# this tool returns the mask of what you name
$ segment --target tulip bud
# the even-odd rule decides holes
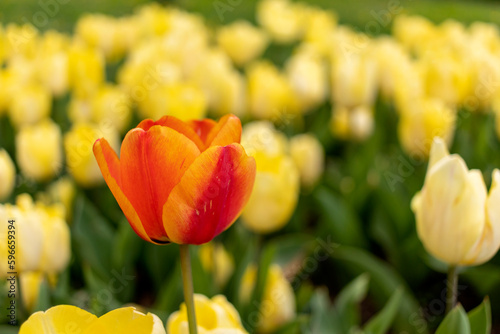
[[[51,105],[51,94],[46,88],[38,84],[32,83],[25,85],[19,85],[13,90],[8,110],[10,119],[14,126],[19,127],[25,124],[34,124],[50,115]]]
[[[217,295],[210,299],[203,295],[199,294],[194,294],[194,300],[196,315],[197,328],[199,333],[224,333],[247,334],[241,322],[239,314],[232,304],[228,302],[226,298],[222,295]],[[188,326],[187,321],[187,309],[184,303],[181,303],[180,310],[171,314],[167,321],[167,332],[170,334],[185,334]]]
[[[69,173],[72,175],[77,184],[86,187],[92,187],[102,183],[104,180],[97,164],[92,154],[92,145],[96,139],[104,135],[108,138],[112,147],[119,148],[119,135],[116,129],[112,128],[101,128],[91,123],[76,123],[64,137],[64,145]]]
[[[200,246],[199,251],[200,260],[204,270],[213,274],[215,278],[215,282],[217,286],[222,287],[225,285],[232,274],[234,270],[234,261],[232,257],[226,250],[222,244],[213,242],[211,242]]]
[[[316,137],[310,134],[300,134],[291,138],[290,143],[290,153],[295,163],[299,170],[302,185],[309,187],[313,186],[321,176],[324,170],[324,165],[325,155],[323,147]]]
[[[250,112],[255,118],[272,120],[274,122],[278,123],[286,121],[287,117],[291,117],[297,114],[299,110],[299,105],[291,85],[283,74],[272,64],[264,61],[252,64],[247,70],[248,90],[248,107]]]
[[[292,287],[284,275],[282,270],[278,265],[274,264],[269,267],[259,312],[260,317],[257,326],[257,330],[262,333],[271,333],[283,325],[292,320],[296,317],[296,307],[295,296]],[[254,264],[248,267],[243,276],[240,288],[240,297],[243,302],[249,302],[251,293],[254,289],[257,276],[257,269]]]
[[[424,157],[428,156],[431,146],[433,138],[437,136],[443,138],[449,147],[452,142],[456,119],[456,111],[448,107],[439,100],[431,99],[423,99],[416,101],[406,109],[401,110],[401,116],[398,128],[398,132],[401,144],[406,151],[410,154]]]
[[[16,179],[16,172],[14,164],[8,153],[4,149],[0,149],[0,201],[7,199],[11,194],[14,188]]]
[[[270,233],[283,227],[289,220],[296,206],[300,189],[300,177],[299,172],[292,158],[287,154],[286,139],[267,122],[255,122],[245,126],[242,137],[242,144],[255,159],[257,164],[257,172],[254,187],[249,201],[242,213],[243,222],[247,228],[258,233]]]
[[[61,170],[62,164],[62,154],[61,131],[58,125],[49,119],[47,119],[35,125],[26,125],[22,127],[16,136],[16,158],[21,171],[24,175],[37,181],[45,181],[54,177]]]
[[[260,56],[268,44],[268,39],[266,34],[258,28],[254,27],[247,21],[240,20],[232,23],[219,29],[216,36],[217,42],[222,49],[226,52],[236,65],[242,66]]]
[[[413,197],[411,206],[416,218],[418,236],[428,252],[438,259],[451,265],[478,265],[487,261],[496,254],[500,246],[500,207],[497,203],[500,199],[500,171],[495,169],[492,176],[493,181],[488,195],[481,172],[477,170],[469,170],[461,157],[457,155],[450,155],[443,140],[437,137],[433,143],[426,177],[422,190]]]

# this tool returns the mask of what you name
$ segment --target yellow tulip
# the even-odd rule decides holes
[[[21,84],[13,90],[8,109],[10,119],[14,126],[19,127],[25,124],[33,124],[49,116],[50,114],[52,99],[51,95],[48,89],[41,85],[36,83],[30,83],[25,85]]]
[[[315,136],[311,134],[300,134],[291,138],[290,143],[290,153],[299,171],[302,185],[309,187],[313,186],[320,178],[324,170],[325,153],[321,144]]]
[[[217,286],[222,287],[225,285],[232,274],[234,270],[234,262],[233,258],[226,250],[222,244],[213,242],[202,244],[199,249],[199,254],[201,263],[205,271],[209,272],[213,274],[215,278],[215,282]]]
[[[392,32],[397,41],[407,48],[408,50],[422,54],[425,49],[425,43],[431,41],[435,40],[436,33],[436,26],[429,20],[420,16],[410,16],[400,15],[394,19],[392,27]]]
[[[221,295],[217,295],[210,299],[203,295],[199,294],[194,294],[194,300],[198,333],[203,334],[221,334],[226,333],[243,334],[247,333],[242,325],[239,314],[232,304],[227,301],[226,297]],[[167,332],[170,334],[183,334],[188,333],[187,309],[184,303],[181,303],[180,310],[171,314],[167,321]]]
[[[288,144],[284,135],[275,130],[271,124],[266,122],[253,122],[244,127],[241,142],[247,153],[255,158],[257,165],[257,172],[254,187],[250,198],[242,213],[243,222],[246,227],[257,233],[270,233],[283,227],[289,220],[294,211],[297,202],[300,189],[300,176],[299,171],[292,158],[288,154]]]
[[[41,83],[56,96],[61,96],[67,92],[69,83],[68,72],[69,58],[68,60],[69,37],[55,31],[48,31],[42,36],[39,56],[37,59],[37,63],[36,70]]]
[[[119,135],[117,131],[114,127],[103,127],[90,123],[76,123],[64,136],[64,147],[66,155],[67,165],[69,172],[77,184],[86,187],[92,187],[100,184],[104,182],[101,172],[92,152],[92,144],[99,138],[106,137],[115,151],[119,149]]]
[[[361,105],[356,107],[351,110],[343,106],[334,106],[332,113],[332,117],[330,121],[330,129],[333,135],[341,139],[346,140],[351,139],[359,141],[365,140],[372,134],[374,126],[374,120],[373,111],[371,107]]]
[[[500,200],[500,170],[494,169],[492,177],[492,184],[488,195],[481,172],[477,170],[469,170],[461,157],[455,154],[450,155],[443,140],[437,137],[433,143],[431,151],[429,164],[423,188],[413,199],[411,207],[416,217],[418,235],[427,251],[438,259],[451,265],[478,265],[487,261],[495,255],[500,246],[500,208],[498,204]]]
[[[22,173],[28,177],[38,181],[45,181],[51,179],[61,170],[62,164],[62,139],[61,131],[58,125],[49,119],[47,119],[37,124],[22,126],[16,136],[16,156],[18,164]]]
[[[410,154],[423,157],[427,157],[430,151],[433,138],[437,136],[443,138],[449,147],[452,141],[455,127],[456,117],[456,111],[448,107],[441,101],[434,99],[422,99],[415,102],[406,109],[401,110],[401,118],[399,122],[398,129],[399,139],[404,149]]]
[[[14,188],[16,180],[16,172],[14,164],[8,153],[4,149],[0,149],[0,201],[7,199],[11,194]]]
[[[257,10],[257,20],[261,26],[265,29],[274,40],[279,43],[290,43],[300,38],[304,34],[304,30],[306,19],[306,12],[304,5],[286,0],[263,0],[258,3]]]
[[[221,27],[217,32],[216,38],[219,46],[226,52],[236,65],[242,66],[260,56],[268,44],[268,37],[264,32],[247,21],[240,20],[234,22],[229,25]]]
[[[248,107],[250,112],[255,118],[272,120],[277,123],[283,123],[287,121],[288,117],[293,117],[299,112],[299,105],[291,85],[284,74],[279,71],[274,65],[266,61],[261,61],[251,65],[247,70],[248,90]]]
[[[90,47],[100,50],[108,60],[115,61],[121,58],[125,53],[126,47],[125,36],[120,36],[119,26],[118,21],[120,20],[113,17],[100,14],[88,14],[81,17],[76,24],[76,37],[81,39]]]
[[[176,117],[183,121],[204,118],[206,114],[207,104],[204,93],[199,88],[191,84],[183,83],[175,83],[177,84],[162,85],[157,88],[150,91],[147,97],[139,106],[142,111],[142,113],[153,119],[160,119],[163,115],[168,115]]]
[[[291,285],[286,278],[278,265],[272,264],[269,269],[262,298],[258,315],[254,320],[257,321],[257,331],[260,333],[271,333],[281,326],[294,319],[296,315],[296,307],[295,296]],[[249,302],[257,277],[257,269],[255,265],[250,265],[245,272],[243,276],[240,288],[240,296],[243,302]]]
[[[35,271],[37,272],[24,272],[19,274],[19,283],[22,293],[21,295],[22,299],[23,305],[28,311],[32,311],[36,304],[39,298],[40,287],[44,280],[44,274],[41,272]]]
[[[18,25],[12,23],[6,26],[5,33],[8,44],[7,42],[6,50],[8,62],[15,58],[23,58],[32,59],[37,56],[39,37],[39,32],[36,27],[29,23]]]
[[[94,315],[77,307],[68,305],[59,305],[51,308],[44,312],[40,311],[31,315],[26,322],[22,324],[19,334],[62,334],[70,332],[86,334],[91,334],[95,333],[104,334],[120,333],[127,334],[165,334],[165,329],[160,319],[152,313],[144,314],[131,307],[125,307],[113,310],[98,318]]]
[[[70,233],[69,228],[64,218],[64,208],[57,205],[45,206],[41,204],[37,204],[37,210],[39,214],[43,230],[43,244],[42,255],[40,261],[40,270],[48,274],[54,274],[62,272],[67,266],[71,256]]]
[[[300,108],[303,112],[312,110],[325,102],[328,94],[328,79],[327,75],[326,64],[319,53],[312,48],[304,46],[288,60],[286,64],[286,74],[293,90],[297,98]]]
[[[77,42],[69,48],[69,75],[69,84],[74,93],[77,97],[81,98],[90,97],[103,83],[105,79],[105,64],[103,56],[96,50]]]
[[[246,110],[246,89],[244,77],[234,68],[229,57],[223,51],[218,49],[203,52],[203,56],[191,72],[189,76],[193,82],[204,92],[208,107],[217,117],[221,117],[226,114],[231,113],[241,117]]]
[[[51,184],[47,189],[51,202],[55,203],[59,203],[63,205],[65,210],[65,217],[67,222],[69,222],[72,215],[72,207],[76,192],[75,185],[71,178],[67,176],[64,176]]]
[[[24,194],[17,197],[17,205],[5,204],[0,204],[0,240],[8,240],[9,230],[9,226],[13,225],[15,230],[15,243],[11,245],[10,250],[14,247],[15,259],[14,264],[8,262],[8,245],[7,241],[0,243],[0,277],[6,277],[8,272],[14,270],[18,272],[35,271],[40,269],[40,265],[43,249],[43,227],[40,220],[40,213],[34,210],[31,196]],[[12,224],[8,220],[15,220]]]

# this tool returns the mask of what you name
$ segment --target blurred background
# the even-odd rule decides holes
[[[223,293],[237,308],[249,332],[278,333],[433,333],[443,320],[446,266],[427,253],[418,237],[410,202],[423,185],[431,139],[436,134],[444,137],[452,152],[461,154],[469,168],[480,169],[489,188],[493,169],[500,167],[499,114],[500,62],[500,4],[494,1],[415,1],[406,0],[310,1],[302,3],[320,19],[293,24],[294,17],[275,23],[301,32],[299,38],[274,31],[272,10],[259,7],[259,1],[227,0],[201,1],[151,1],[3,0],[0,5],[0,35],[6,43],[0,43],[0,146],[9,156],[0,177],[8,178],[9,168],[16,173],[2,202],[13,205],[0,213],[26,217],[35,212],[40,221],[59,221],[52,226],[28,227],[45,238],[39,243],[55,245],[45,258],[26,265],[26,278],[19,279],[23,303],[17,318],[22,323],[32,312],[65,303],[77,305],[99,315],[128,303],[156,313],[164,322],[182,301],[178,248],[174,245],[160,247],[148,244],[135,235],[95,166],[90,148],[96,138],[105,135],[117,151],[125,133],[145,118],[157,118],[166,113],[186,119],[205,117],[217,118],[229,112],[239,115],[244,123],[243,144],[252,155],[263,153],[261,182],[274,189],[258,188],[264,202],[252,201],[237,223],[208,246],[193,247],[195,291],[210,296]],[[496,255],[490,262],[461,270],[458,300],[468,312],[489,296],[493,315],[493,332],[500,332],[500,255]],[[265,298],[270,298],[269,277],[281,284],[294,301],[292,310],[277,310],[267,317],[282,320],[251,320]],[[124,17],[121,40],[110,43],[106,21],[86,14],[103,14],[115,18]],[[161,92],[142,99],[135,88],[149,84],[149,66],[160,73]],[[228,33],[225,38],[220,29],[244,19],[260,31]],[[57,61],[51,56],[68,49],[68,75],[59,81]],[[488,73],[486,87],[495,91],[484,97],[477,91],[485,81],[481,73]],[[2,316],[0,333],[17,333]],[[162,44],[146,43],[134,31],[138,30],[149,39],[162,38]],[[339,54],[352,56],[360,63],[343,63]],[[0,299],[0,310],[9,302],[4,293]],[[19,251],[27,258],[38,249]],[[242,39],[250,47],[239,53]],[[416,104],[422,111],[406,111]],[[84,44],[72,43],[77,35]],[[305,44],[320,45],[312,51]],[[108,120],[113,126],[98,127]],[[119,287],[109,285],[118,279]]]

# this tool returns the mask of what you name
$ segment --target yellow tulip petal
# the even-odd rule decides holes
[[[31,315],[27,321],[20,328],[19,334],[48,334],[71,333],[82,332],[88,328],[97,320],[96,316],[86,311],[74,306],[68,305],[59,305],[49,309],[45,312],[37,312]]]

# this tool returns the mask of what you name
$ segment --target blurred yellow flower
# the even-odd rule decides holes
[[[61,170],[63,162],[62,151],[62,138],[61,131],[58,125],[48,118],[34,125],[26,125],[22,126],[16,136],[16,159],[22,173],[26,176],[37,181],[45,181],[51,179]]]
[[[258,119],[267,119],[278,123],[287,121],[287,117],[292,117],[298,113],[299,107],[296,97],[291,85],[284,74],[279,71],[274,65],[266,61],[260,61],[252,64],[247,70],[248,90],[248,107],[252,116]]]
[[[123,92],[118,86],[114,86],[109,83],[98,88],[92,96],[82,99],[75,97],[70,101],[69,106],[68,117],[73,123],[86,122],[90,122],[98,124],[102,127],[114,127],[123,134],[128,128],[132,113],[131,110],[132,103],[128,95]]]
[[[33,310],[39,298],[40,288],[45,278],[43,273],[38,271],[34,272],[24,272],[19,274],[18,278],[20,287],[22,292],[21,296],[22,298],[23,306],[30,312]]]
[[[492,184],[488,195],[481,171],[477,170],[469,170],[461,157],[457,155],[450,155],[443,140],[437,137],[433,143],[430,155],[430,159],[424,185],[421,191],[413,198],[411,206],[416,218],[418,236],[429,253],[440,260],[452,265],[478,265],[487,261],[496,254],[500,246],[500,208],[498,204],[500,200],[500,170],[494,169],[492,177]]]
[[[76,42],[69,48],[69,84],[73,92],[77,97],[82,98],[90,97],[103,83],[105,79],[105,64],[104,57],[96,50],[77,42]]]
[[[324,170],[325,153],[321,144],[315,136],[311,134],[305,133],[294,136],[290,140],[290,153],[299,171],[302,185],[306,187],[312,187],[320,178]]]
[[[220,117],[226,114],[231,113],[241,117],[246,110],[246,92],[245,79],[233,66],[229,57],[221,49],[214,49],[204,53],[203,58],[194,68],[190,76],[193,82],[204,92],[209,110],[213,112],[216,117]]]
[[[199,249],[199,254],[201,263],[205,271],[212,273],[214,275],[216,286],[222,287],[225,285],[232,274],[234,270],[234,262],[233,257],[229,254],[221,243],[212,242],[201,245]]]
[[[290,43],[297,40],[303,36],[306,19],[306,10],[305,5],[287,0],[263,0],[258,3],[257,8],[257,20],[261,26],[265,29],[274,40],[279,43]]]
[[[256,159],[257,169],[254,187],[250,199],[244,209],[242,215],[244,226],[257,233],[270,233],[280,229],[288,222],[296,206],[300,189],[300,176],[299,171],[292,158],[288,154],[288,143],[284,135],[275,130],[271,123],[262,121],[247,124],[243,130],[241,143],[248,155],[252,156]]]
[[[343,106],[335,106],[332,110],[332,116],[330,122],[330,129],[333,135],[344,140],[352,139],[358,141],[364,141],[372,134],[374,127],[374,119],[372,107],[361,105],[350,110]]]
[[[98,333],[103,334],[121,333],[126,334],[164,334],[166,333],[161,320],[155,315],[151,313],[144,314],[131,307],[124,307],[113,310],[98,318],[94,315],[77,307],[68,305],[59,305],[51,308],[44,312],[40,311],[31,315],[25,323],[20,328],[19,334],[61,334],[66,333],[70,330],[84,334]]]
[[[38,29],[30,23],[20,25],[12,23],[6,26],[5,33],[7,42],[5,53],[6,51],[8,63],[15,58],[25,58],[32,59],[36,57],[38,51],[39,33]]]
[[[48,31],[41,38],[39,55],[37,59],[37,64],[36,69],[39,80],[49,91],[56,96],[61,96],[67,92],[69,83],[68,70],[69,61],[68,56],[68,51],[70,42],[69,37],[55,31]]]
[[[269,268],[259,311],[257,327],[257,332],[262,333],[270,333],[276,330],[281,326],[294,319],[296,315],[296,303],[293,288],[284,275],[279,265],[273,264]],[[249,302],[257,279],[257,269],[255,265],[250,265],[246,270],[243,276],[240,288],[240,297],[243,302]]]
[[[411,16],[399,15],[394,19],[392,27],[392,33],[396,40],[412,52],[419,54],[423,54],[426,49],[426,43],[434,41],[437,33],[435,25],[430,21],[428,19],[421,16]]]
[[[219,46],[226,52],[236,65],[242,66],[260,56],[268,45],[268,37],[264,32],[247,21],[239,20],[220,28],[217,32],[216,38]]]
[[[16,181],[16,172],[14,164],[8,153],[4,149],[0,149],[0,201],[7,199],[11,194],[14,188]]]
[[[105,56],[108,61],[115,61],[124,56],[126,49],[126,44],[125,39],[128,37],[120,35],[119,19],[110,16],[99,14],[88,14],[81,17],[76,24],[76,32],[75,37],[83,40],[86,44],[92,48],[100,50]]]
[[[8,107],[9,117],[12,123],[15,127],[19,127],[25,124],[33,124],[49,116],[52,103],[51,95],[48,89],[41,85],[36,83],[30,83],[25,85],[21,84],[14,89],[10,98],[10,102]]]
[[[163,115],[168,115],[176,117],[183,121],[204,118],[206,114],[207,104],[204,93],[199,88],[191,84],[185,83],[174,83],[176,84],[162,85],[150,91],[143,102],[139,103],[139,107],[142,111],[142,113],[152,119],[160,119]]]
[[[401,144],[408,154],[419,156],[427,157],[430,151],[431,145],[434,137],[442,137],[449,147],[452,141],[455,127],[456,117],[456,111],[446,106],[442,101],[434,99],[423,99],[416,101],[410,106],[400,111],[401,116],[398,127],[398,133]]]
[[[239,314],[232,304],[228,302],[226,298],[222,295],[217,295],[210,299],[203,295],[199,294],[194,294],[194,300],[197,325],[199,334],[221,334],[226,333],[243,334],[247,333],[242,325]],[[167,321],[167,332],[170,334],[181,334],[188,333],[187,309],[184,303],[182,303],[179,310],[170,315]]]
[[[297,98],[300,109],[304,112],[309,111],[325,102],[328,95],[329,88],[326,64],[321,55],[314,49],[303,45],[296,53],[289,58],[285,66],[286,74],[293,90]]]
[[[93,143],[99,138],[106,137],[108,141],[115,151],[119,151],[119,135],[117,131],[114,127],[100,127],[91,123],[76,123],[64,136],[64,145],[68,170],[78,185],[85,187],[90,187],[95,186],[104,182],[102,175],[92,152]]]
[[[69,224],[72,213],[73,200],[74,200],[76,192],[75,185],[72,179],[67,176],[65,176],[50,184],[47,190],[50,198],[51,202],[56,203],[60,203],[64,206],[65,210],[65,218]]]

